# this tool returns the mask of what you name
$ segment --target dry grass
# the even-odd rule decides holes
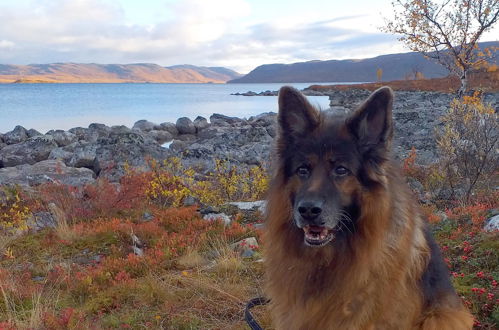
[[[63,210],[53,203],[49,203],[48,206],[50,212],[54,219],[56,223],[56,228],[55,228],[57,236],[62,240],[70,242],[77,238],[78,234],[72,229],[68,223],[67,217]]]

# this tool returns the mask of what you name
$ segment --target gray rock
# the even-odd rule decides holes
[[[77,168],[67,167],[62,161],[56,160],[45,160],[32,165],[26,164],[13,167],[4,168],[0,169],[0,185],[8,185],[17,184],[28,187],[29,186],[35,186],[44,183],[59,183],[74,186],[80,186],[94,182],[95,175],[91,170],[84,168]]]
[[[60,148],[61,147],[66,146],[77,141],[78,141],[78,139],[77,135],[70,132],[65,131],[61,130],[55,130],[57,131],[53,131],[47,132],[47,135],[51,135],[54,139],[54,140]]]
[[[183,205],[186,206],[192,206],[198,204],[198,200],[192,196],[187,196],[183,201]]]
[[[193,123],[189,118],[185,117],[180,117],[176,122],[176,127],[180,135],[181,134],[196,134],[196,128]]]
[[[225,126],[243,123],[246,121],[244,120],[236,117],[232,117],[220,114],[214,114],[210,116],[210,123],[213,125],[221,126]]]
[[[269,126],[276,126],[277,114],[273,112],[266,112],[268,113],[263,113],[256,116],[254,116],[250,117],[248,121],[251,125],[258,126],[268,127]]]
[[[27,132],[27,134],[29,138],[37,136],[44,135],[38,131],[34,129],[29,129]]]
[[[65,150],[63,147],[59,147],[52,150],[49,155],[48,159],[59,160],[63,161],[66,165],[68,165],[70,160],[73,156],[73,152]]]
[[[81,143],[75,146],[71,145],[71,149],[73,149],[71,157],[67,163],[68,167],[69,166],[80,168],[83,167],[87,168],[92,169],[94,168],[97,152],[98,144],[89,144]]]
[[[484,231],[490,232],[497,231],[499,230],[499,215],[496,215],[490,218],[486,221],[486,225],[484,227]]]
[[[17,144],[25,141],[29,138],[28,131],[23,127],[19,125],[12,129],[14,130],[8,132],[3,135],[3,139],[6,144]]]
[[[197,116],[199,117],[196,117],[193,123],[196,128],[196,132],[198,133],[200,132],[209,126],[207,119],[201,116]]]
[[[172,134],[167,131],[157,130],[152,130],[148,132],[148,135],[158,143],[161,144],[163,144],[167,142],[172,141],[173,137]]]
[[[180,154],[186,149],[188,145],[186,142],[178,140],[174,140],[170,145],[168,149],[172,151],[176,154]]]
[[[236,252],[238,252],[241,257],[246,258],[250,258],[254,256],[256,248],[257,250],[259,246],[259,245],[255,237],[249,237],[232,244],[231,245],[230,247]]]
[[[129,166],[133,168],[142,169],[149,169],[148,159],[156,159],[161,161],[171,156],[170,150],[162,147],[155,141],[138,133],[132,132],[117,133],[113,132],[106,138],[99,139],[97,146],[95,159],[93,165],[93,169],[100,177],[105,177],[114,182],[118,181],[125,172],[125,167]]]
[[[144,212],[142,216],[142,217],[141,221],[144,222],[148,222],[153,220],[154,218],[153,214],[152,214],[149,212]]]
[[[132,246],[132,251],[133,249],[134,254],[140,257],[143,257],[144,255],[144,253],[143,249],[136,246]]]
[[[36,232],[42,230],[46,228],[55,228],[57,227],[57,223],[56,221],[50,212],[46,212],[42,211],[43,212],[37,212],[32,215],[27,221],[28,228]]]
[[[48,158],[52,150],[58,146],[51,135],[44,135],[42,136],[36,136],[23,142],[6,146],[0,150],[0,162],[3,167],[10,167],[23,164],[34,164]]]
[[[139,120],[134,124],[132,128],[147,132],[154,130],[157,125],[153,123],[146,120]]]
[[[89,128],[76,127],[68,130],[69,133],[75,134],[79,141],[80,140],[84,140],[86,136],[88,129]]]
[[[221,220],[225,225],[229,225],[231,222],[231,218],[227,215],[224,213],[210,213],[203,216],[203,218],[204,220],[211,221]]]
[[[267,202],[264,200],[259,200],[261,201],[247,202],[229,202],[228,204],[236,207],[240,210],[247,211],[255,210],[259,210],[262,214],[265,213],[266,207]]]
[[[163,122],[165,123],[161,123],[160,126],[161,130],[163,130],[169,132],[174,137],[176,137],[179,133],[179,132],[175,124],[168,122]]]
[[[196,140],[196,135],[190,134],[183,134],[178,136],[177,135],[176,139],[182,141],[191,141],[191,142]]]

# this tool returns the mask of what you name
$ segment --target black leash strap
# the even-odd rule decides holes
[[[245,320],[251,329],[252,330],[263,330],[256,320],[254,318],[250,311],[250,309],[256,306],[268,304],[270,300],[264,297],[260,297],[252,299],[247,303],[245,310]]]

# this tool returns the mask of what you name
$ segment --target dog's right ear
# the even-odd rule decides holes
[[[293,87],[285,86],[279,90],[279,108],[278,119],[280,134],[284,136],[302,136],[312,131],[319,124],[319,113],[308,101],[302,93]]]

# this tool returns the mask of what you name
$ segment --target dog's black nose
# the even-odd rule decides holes
[[[299,203],[298,207],[298,211],[303,218],[307,220],[313,220],[317,218],[322,212],[321,203],[309,201],[304,201]]]

